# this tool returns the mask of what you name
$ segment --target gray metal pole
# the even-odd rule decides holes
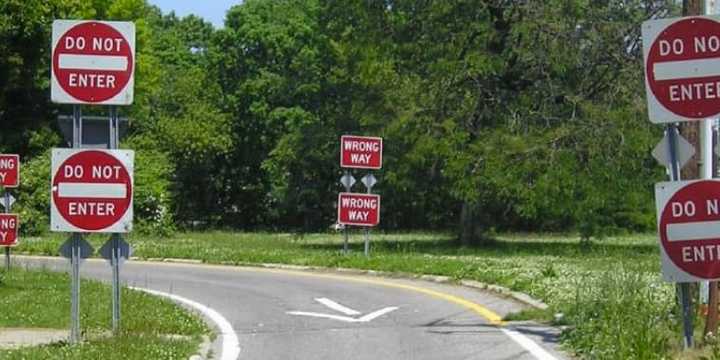
[[[10,193],[6,190],[5,189],[4,198],[5,204],[4,209],[5,214],[10,213],[11,208],[10,197]],[[10,256],[10,247],[6,245],[5,250],[5,267],[6,271],[10,272],[10,263],[11,265]]]
[[[679,291],[683,320],[683,325],[684,345],[686,349],[693,347],[693,322],[692,305],[690,293],[690,283],[679,283],[677,286]],[[676,124],[669,124],[666,129],[668,135],[670,167],[670,181],[680,181],[680,166],[677,157],[677,144],[679,132]]]
[[[344,239],[343,252],[346,256],[349,252],[349,238],[348,227],[346,224],[343,228]],[[352,187],[345,185],[345,188],[346,192],[350,192]],[[351,173],[347,170],[345,170],[343,174],[347,176]],[[340,206],[340,204],[337,205]]]
[[[80,342],[80,279],[79,277],[81,256],[80,255],[81,250],[80,245],[81,234],[77,233],[73,233],[72,240],[72,255],[71,259],[72,271],[71,298],[71,343],[76,344]]]
[[[120,320],[121,316],[120,307],[121,303],[120,294],[120,244],[121,234],[113,234],[111,238],[112,243],[111,256],[112,278],[112,326],[114,334],[118,334],[120,330]],[[119,125],[118,108],[115,106],[110,106],[109,111],[110,115],[109,130],[109,145],[110,149],[117,149],[119,145]]]
[[[72,274],[71,285],[71,343],[76,344],[80,342],[80,269],[81,253],[80,241],[83,235],[79,233],[72,233],[72,240],[71,273]],[[80,148],[82,145],[82,111],[80,105],[73,105],[73,148]]]
[[[113,298],[112,325],[114,334],[118,334],[120,329],[120,297],[119,264],[120,260],[119,247],[119,234],[113,234],[112,239],[111,263],[112,267],[112,286]]]
[[[364,253],[366,257],[369,257],[370,237],[370,231],[369,227],[365,227],[364,232],[364,242],[365,240],[364,248]],[[367,191],[365,191],[369,194],[371,194],[372,188],[371,186],[367,186]]]

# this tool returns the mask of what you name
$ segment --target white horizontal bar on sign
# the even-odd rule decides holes
[[[710,59],[689,60],[679,61],[659,62],[654,64],[654,69],[653,69],[656,81],[692,78],[698,78],[720,76],[720,58],[714,58]]]
[[[127,197],[126,184],[112,183],[58,183],[58,196],[61,197],[84,198],[102,198],[123,199]]]
[[[91,55],[69,54],[61,54],[59,57],[59,69],[66,69],[91,70],[121,71],[125,71],[127,68],[127,58],[123,56]]]
[[[720,239],[720,221],[707,221],[703,222],[677,223],[667,225],[667,240],[670,242],[676,241],[699,240],[705,240]]]

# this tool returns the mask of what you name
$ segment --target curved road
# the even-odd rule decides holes
[[[499,324],[499,317],[521,309],[522,305],[490,293],[460,287],[417,281],[314,272],[221,266],[129,261],[121,269],[122,282],[128,285],[177,295],[209,307],[222,315],[233,328],[240,345],[240,359],[290,360],[385,359],[409,360],[434,359],[450,360],[471,359],[537,359],[548,360],[566,358],[555,350],[557,333],[554,329],[529,323]],[[106,261],[93,259],[83,262],[81,268],[82,276],[110,280],[110,268]],[[17,262],[64,271],[70,268],[67,259],[16,257]],[[222,353],[222,337],[218,337],[213,352],[218,359]],[[123,309],[123,317],[133,316],[129,309]]]

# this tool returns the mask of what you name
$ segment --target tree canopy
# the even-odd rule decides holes
[[[131,119],[130,132],[122,145],[143,153],[144,166],[151,168],[141,177],[147,192],[147,211],[138,213],[148,225],[311,231],[325,228],[335,221],[335,203],[339,186],[339,138],[343,133],[384,137],[384,164],[376,189],[383,196],[382,229],[460,229],[467,244],[481,239],[486,230],[577,230],[589,236],[615,229],[646,230],[655,226],[651,187],[663,174],[649,154],[662,132],[646,119],[639,26],[645,19],[677,15],[675,1],[628,1],[554,0],[535,2],[494,0],[476,1],[408,1],[246,0],[228,10],[224,28],[216,29],[199,17],[165,14],[144,0],[46,1],[5,0],[0,5],[0,144],[0,152],[19,152],[25,161],[46,167],[47,148],[63,144],[54,119],[71,109],[49,102],[49,49],[52,19],[134,20],[137,30],[135,102],[121,114]],[[87,108],[89,113],[103,113],[103,109]]]

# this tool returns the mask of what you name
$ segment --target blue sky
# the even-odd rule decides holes
[[[164,14],[174,10],[177,16],[182,17],[190,14],[194,14],[201,17],[210,22],[217,28],[223,27],[224,20],[226,11],[232,6],[243,2],[239,0],[154,0],[149,0],[149,3],[158,6]]]

